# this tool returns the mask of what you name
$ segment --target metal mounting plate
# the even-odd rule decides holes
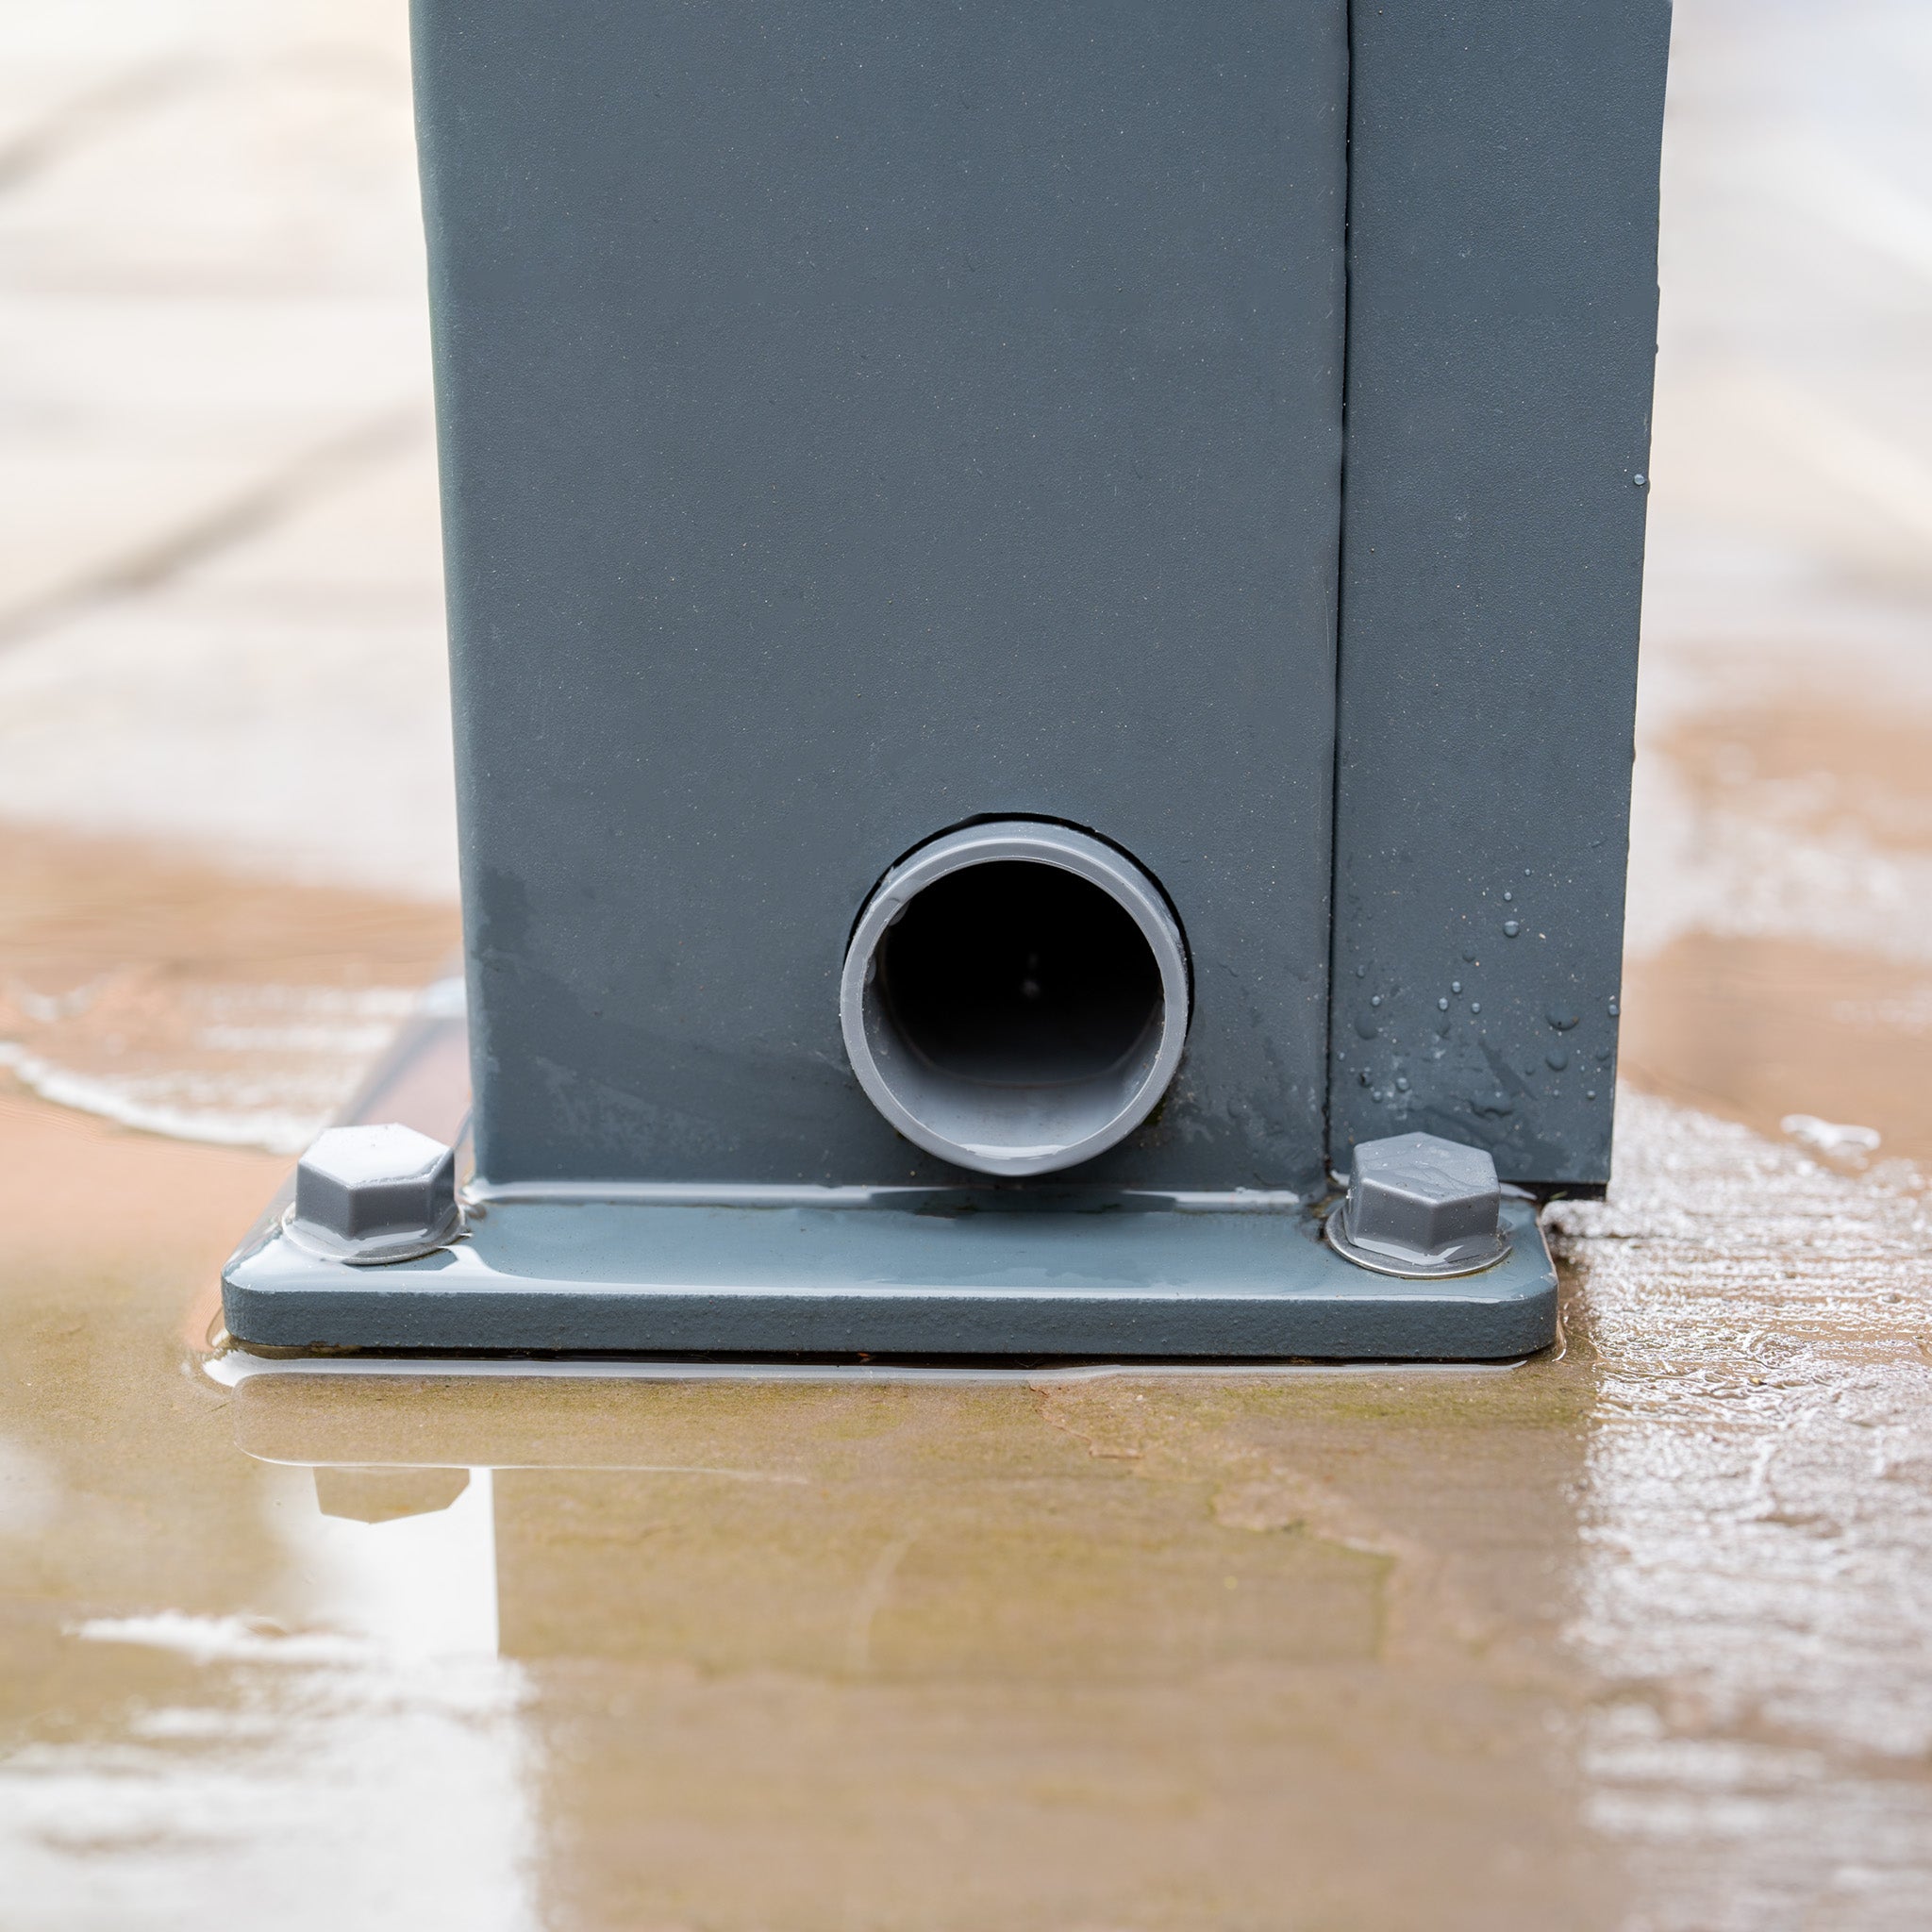
[[[1504,1202],[1510,1254],[1482,1274],[1416,1281],[1364,1272],[1329,1249],[1317,1216],[1304,1209],[1182,1211],[1161,1197],[1030,1209],[977,1208],[937,1193],[904,1206],[828,1207],[521,1201],[491,1203],[456,1246],[384,1268],[355,1268],[312,1255],[275,1231],[231,1260],[224,1279],[226,1327],[244,1348],[644,1355],[675,1353],[1478,1360],[1519,1357],[1551,1344],[1557,1331],[1556,1274],[1530,1202]]]

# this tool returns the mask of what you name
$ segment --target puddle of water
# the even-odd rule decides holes
[[[356,1926],[525,1932],[543,1923],[536,1894],[533,1742],[522,1714],[529,1688],[517,1667],[495,1657],[494,1519],[487,1473],[427,1515],[388,1516],[354,1491],[319,1498],[311,1472],[273,1468],[236,1455],[229,1416],[184,1372],[178,1318],[285,1165],[267,1154],[169,1141],[18,1097],[0,1103],[0,1868],[6,1874],[5,1923],[35,1932],[200,1926],[223,1908],[297,1932]]]
[[[162,1611],[79,1620],[61,1636],[73,1670],[118,1690],[117,1707],[69,1733],[15,1741],[0,1759],[0,1864],[8,1872],[8,1924],[25,1932],[205,1925],[218,1900],[240,1901],[247,1922],[291,1928],[448,1928],[448,1932],[532,1932],[541,1923],[533,1890],[529,1748],[519,1720],[522,1679],[493,1660],[402,1657],[369,1641],[336,1634],[280,1634],[243,1618]]]

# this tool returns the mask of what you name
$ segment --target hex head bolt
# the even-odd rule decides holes
[[[1354,1151],[1346,1198],[1327,1218],[1326,1234],[1331,1245],[1353,1263],[1380,1274],[1417,1278],[1468,1274],[1493,1265],[1509,1251],[1500,1220],[1501,1190],[1493,1159],[1487,1151],[1425,1133],[1416,1132],[1357,1144]]]
[[[373,1265],[416,1257],[441,1246],[459,1231],[462,1218],[455,1195],[454,1149],[405,1125],[390,1124],[332,1128],[320,1135],[297,1164],[295,1199],[282,1224],[290,1238],[310,1252],[352,1265]]]

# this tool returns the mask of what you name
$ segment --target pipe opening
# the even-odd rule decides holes
[[[1003,860],[954,872],[918,894],[884,936],[876,955],[880,999],[907,1049],[942,1074],[1000,1086],[1057,1085],[1093,1079],[1119,1069],[1160,1020],[1161,977],[1151,950],[1130,914],[1101,888],[1074,874],[1035,861]]]
[[[1132,861],[1090,836],[1047,824],[1010,822],[964,829],[921,848],[883,881],[856,926],[841,991],[846,1045],[861,1085],[890,1121],[916,1143],[969,1168],[1008,1175],[1049,1172],[1087,1158],[1120,1141],[1153,1109],[1176,1066],[1188,1018],[1186,966],[1179,932],[1157,887]]]

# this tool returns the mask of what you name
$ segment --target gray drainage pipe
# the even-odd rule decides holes
[[[1184,938],[1158,886],[1133,860],[1091,836],[1051,823],[1017,820],[969,826],[933,840],[893,868],[868,899],[851,938],[841,981],[841,1022],[850,1063],[866,1093],[892,1126],[924,1149],[968,1169],[1007,1177],[1039,1174],[1076,1165],[1120,1141],[1149,1115],[1173,1079],[1191,1017]]]

